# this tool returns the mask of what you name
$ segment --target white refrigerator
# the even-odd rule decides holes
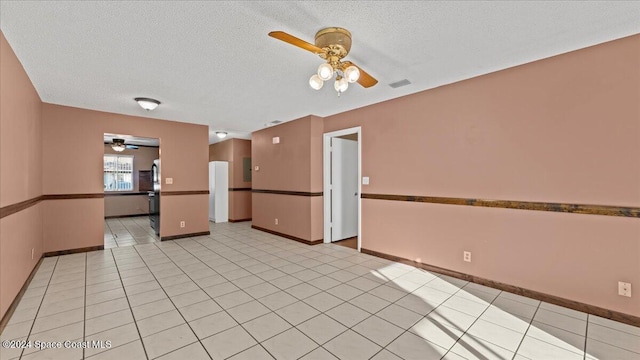
[[[228,162],[220,161],[209,162],[209,190],[210,194],[209,199],[209,220],[216,223],[228,222],[228,213],[229,209],[228,200]]]

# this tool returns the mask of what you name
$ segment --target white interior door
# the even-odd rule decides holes
[[[358,147],[357,141],[338,138],[332,138],[331,167],[331,242],[357,236],[358,228]]]

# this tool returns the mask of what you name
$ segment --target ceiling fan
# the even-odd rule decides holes
[[[317,73],[310,78],[309,83],[313,89],[318,90],[323,87],[324,81],[331,80],[335,74],[336,76],[334,87],[338,95],[347,90],[349,83],[357,82],[366,89],[377,84],[377,80],[359,67],[350,61],[343,61],[351,49],[352,39],[351,34],[347,29],[336,27],[323,28],[315,34],[315,44],[309,43],[296,37],[282,31],[272,31],[268,35],[279,40],[283,41],[318,55],[327,62],[320,65]]]
[[[112,149],[118,152],[122,152],[126,149],[130,149],[135,150],[139,149],[139,147],[134,145],[125,145],[125,140],[120,138],[113,138],[112,144],[111,145]]]

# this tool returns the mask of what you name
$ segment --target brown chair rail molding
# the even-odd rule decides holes
[[[252,188],[230,188],[227,190],[232,191],[252,191]]]
[[[104,193],[85,193],[81,194],[52,194],[42,195],[42,200],[57,200],[78,199],[104,198],[105,197]]]
[[[278,194],[281,195],[308,196],[311,197],[318,196],[322,196],[324,192],[311,192],[295,191],[275,190],[257,189],[253,189],[252,192],[255,193]]]
[[[636,207],[624,207],[614,206],[555,203],[535,202],[504,200],[471,199],[459,198],[423,196],[403,195],[375,194],[362,194],[360,198],[369,199],[431,203],[439,204],[473,206],[515,209],[524,210],[545,211],[595,215],[630,217],[640,218],[640,208]]]
[[[149,191],[140,191],[138,192],[105,192],[105,197],[118,196],[133,196],[148,195]]]
[[[161,191],[160,194],[162,196],[186,195],[207,195],[209,194],[209,190],[191,190],[187,191]]]
[[[0,209],[0,219],[28,208],[35,205],[41,201],[42,201],[42,195],[34,198],[30,199],[17,203],[5,206]]]
[[[139,195],[147,194],[149,192],[117,193],[106,193],[102,192],[100,193],[65,194],[51,194],[41,195],[18,203],[5,206],[0,209],[0,219],[29,208],[44,200],[57,200],[90,199],[105,198],[105,196]],[[162,195],[208,195],[210,190],[198,190],[196,191],[168,191],[159,193]]]
[[[37,204],[42,201],[47,200],[81,199],[104,198],[104,193],[89,193],[85,194],[57,194],[41,195],[18,203],[5,206],[0,209],[0,219],[10,215],[21,211],[29,208]]]

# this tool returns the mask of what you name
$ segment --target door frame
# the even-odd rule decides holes
[[[358,161],[358,219],[357,250],[359,253],[361,249],[362,229],[361,193],[362,183],[362,141],[361,126],[349,128],[335,131],[323,134],[323,192],[324,214],[323,226],[324,232],[324,243],[331,243],[331,224],[329,220],[331,217],[331,189],[330,184],[331,180],[330,176],[331,172],[330,152],[331,138],[357,133],[358,137],[357,157]]]

